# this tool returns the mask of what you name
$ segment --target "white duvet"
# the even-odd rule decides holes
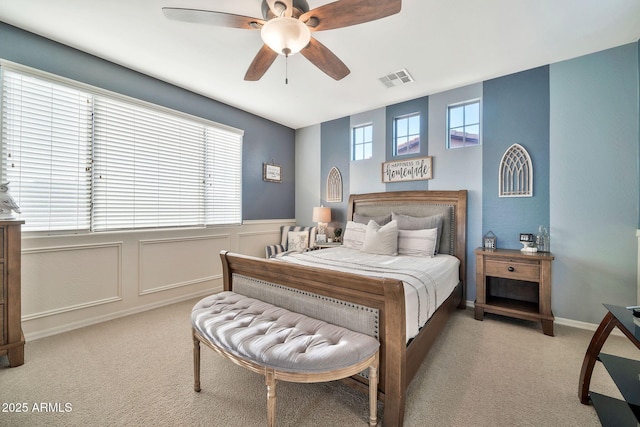
[[[406,315],[406,327],[407,341],[416,336],[421,328],[435,311],[450,295],[458,283],[459,279],[459,261],[455,256],[440,254],[432,258],[399,255],[393,256],[366,253],[359,250],[342,247],[333,248],[285,255],[278,259],[302,265],[323,268],[375,277],[382,277],[402,280],[404,284]]]

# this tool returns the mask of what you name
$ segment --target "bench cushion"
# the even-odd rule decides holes
[[[282,371],[305,373],[327,372],[352,366],[372,356],[378,349],[379,343],[375,338],[274,306],[270,304],[232,292],[226,291],[201,299],[193,308],[191,318],[193,327],[203,338],[207,339],[213,344],[235,355],[274,369]]]

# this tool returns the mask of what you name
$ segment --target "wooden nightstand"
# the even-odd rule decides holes
[[[553,328],[554,316],[551,309],[551,265],[554,258],[552,254],[540,252],[532,253],[526,253],[519,250],[477,248],[475,252],[476,256],[476,287],[475,318],[483,321],[484,311],[488,312],[528,320],[541,321],[543,332],[547,335],[554,336]]]

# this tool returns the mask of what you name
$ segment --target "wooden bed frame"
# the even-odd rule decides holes
[[[450,253],[460,260],[460,279],[457,287],[448,299],[440,306],[414,339],[408,345],[406,338],[405,303],[403,285],[400,280],[365,277],[360,275],[302,266],[284,262],[268,260],[225,252],[221,253],[225,290],[233,291],[233,275],[237,274],[373,308],[379,310],[380,371],[378,391],[378,398],[384,402],[384,426],[402,426],[404,415],[407,388],[436,339],[445,326],[449,315],[457,308],[465,308],[466,246],[466,212],[467,190],[454,191],[414,191],[392,192],[351,195],[348,208],[348,220],[365,207],[370,206],[390,212],[406,206],[434,205],[451,207],[450,211],[455,228],[450,237],[452,245]],[[359,376],[349,378],[349,383],[367,393],[366,380]]]

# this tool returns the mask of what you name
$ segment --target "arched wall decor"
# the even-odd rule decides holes
[[[326,202],[342,202],[342,196],[343,184],[341,175],[339,170],[334,166],[330,171],[327,178],[326,193]]]
[[[515,143],[505,152],[500,163],[499,178],[499,197],[531,197],[533,194],[533,169],[531,159],[526,149],[519,144]]]

